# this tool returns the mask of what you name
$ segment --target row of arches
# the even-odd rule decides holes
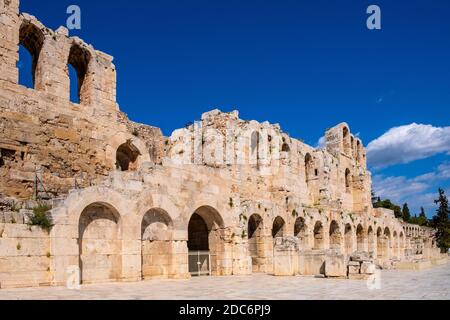
[[[159,277],[170,277],[181,273],[206,274],[219,275],[230,274],[230,260],[229,255],[232,250],[231,245],[236,235],[230,236],[219,211],[209,206],[202,206],[193,211],[186,220],[174,221],[168,212],[160,208],[152,208],[139,218],[139,248],[127,246],[127,240],[123,238],[123,230],[134,226],[124,225],[121,214],[110,204],[102,202],[96,202],[86,206],[79,217],[78,228],[79,265],[81,270],[81,283],[116,281],[121,279],[127,267],[125,256],[137,251],[140,259],[140,278],[145,279]],[[334,250],[348,256],[357,251],[364,251],[376,254],[379,259],[387,259],[401,256],[405,245],[403,232],[391,231],[388,227],[375,229],[371,226],[365,229],[361,223],[355,227],[350,223],[341,223],[333,219],[329,224],[319,220],[312,224],[308,224],[303,217],[298,217],[293,226],[293,235],[298,238],[302,250]],[[246,243],[248,255],[252,259],[252,272],[264,272],[270,269],[272,259],[274,238],[284,237],[289,233],[284,219],[278,215],[266,228],[264,218],[258,214],[254,214],[249,217],[247,224]],[[185,230],[188,240],[180,239],[175,230]]]
[[[17,63],[19,74],[19,84],[23,85],[26,87],[38,90],[42,89],[42,84],[37,82],[42,72],[41,67],[42,54],[45,43],[45,36],[42,30],[32,23],[28,21],[24,21],[19,28],[19,59]],[[68,55],[66,66],[66,71],[70,84],[70,99],[73,103],[88,104],[88,88],[85,84],[87,83],[86,79],[91,59],[91,55],[89,51],[74,42],[70,48]]]
[[[383,259],[388,259],[394,257],[400,257],[404,255],[405,243],[406,238],[403,232],[397,233],[395,230],[392,236],[389,227],[381,228],[377,228],[376,233],[372,225],[365,229],[362,224],[358,224],[356,228],[349,223],[342,225],[335,220],[333,220],[329,223],[328,230],[322,221],[318,221],[310,228],[303,217],[298,217],[295,222],[293,235],[299,239],[300,248],[304,250],[322,250],[329,249],[348,256],[355,252],[367,252],[373,254],[376,258]],[[249,251],[252,258],[254,271],[261,269],[261,264],[264,260],[264,248],[267,248],[264,242],[264,224],[263,219],[259,214],[255,214],[250,217],[248,227],[249,247]],[[286,223],[282,217],[276,217],[272,225],[271,234],[272,238],[282,237],[286,235]],[[326,240],[326,232],[328,232],[328,243]]]
[[[121,280],[124,261],[123,256],[127,254],[122,237],[123,224],[120,213],[113,207],[106,203],[93,203],[85,208],[82,212],[79,219],[79,260],[81,283],[93,283],[115,281]],[[140,222],[140,237],[141,275],[142,279],[165,277],[169,277],[179,272],[180,259],[176,260],[176,241],[174,237],[174,224],[172,218],[164,209],[154,208],[147,211]],[[190,252],[206,252],[211,257],[203,267],[213,274],[220,274],[225,252],[223,220],[217,211],[213,208],[206,206],[198,208],[191,216],[187,228],[188,238],[187,242],[186,255]],[[195,265],[193,270],[186,270],[196,275]]]

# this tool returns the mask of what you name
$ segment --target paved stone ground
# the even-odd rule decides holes
[[[142,300],[187,300],[198,299],[209,300],[213,299],[222,300],[232,299],[237,300],[301,300],[322,299],[339,300],[346,299],[350,300],[365,299],[427,299],[450,300],[450,264],[422,271],[381,271],[381,290],[369,290],[366,281],[320,279],[312,277],[275,277],[267,275],[257,275],[245,277],[212,277],[194,278],[190,280],[157,280],[134,283],[120,283],[82,286],[81,290],[70,290],[66,288],[39,288],[0,290],[0,300],[42,299],[49,300],[127,300],[131,299]]]

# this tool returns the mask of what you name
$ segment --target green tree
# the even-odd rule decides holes
[[[425,211],[423,207],[421,207],[421,212],[418,218],[417,219],[418,224],[421,226],[427,226],[429,225],[429,221],[426,215]]]
[[[402,218],[405,222],[409,222],[411,220],[411,216],[409,208],[407,203],[406,202],[403,206],[402,213]]]
[[[439,247],[442,253],[446,253],[450,247],[450,223],[449,216],[450,212],[449,207],[448,200],[443,189],[439,188],[439,198],[434,203],[439,204],[439,208],[437,210],[436,214],[433,218],[432,225],[437,231],[436,235],[438,248]]]

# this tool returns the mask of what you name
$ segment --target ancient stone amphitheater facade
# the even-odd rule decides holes
[[[389,267],[417,260],[435,262],[441,257],[435,247],[433,230],[404,224],[388,210],[374,209],[371,202],[371,176],[366,165],[366,153],[361,140],[352,134],[348,125],[343,123],[326,131],[324,148],[314,148],[284,133],[278,125],[241,120],[236,112],[226,113],[216,110],[203,114],[201,120],[189,124],[165,138],[158,128],[132,122],[119,109],[116,99],[116,73],[112,57],[95,49],[78,38],[70,37],[64,27],[52,32],[34,17],[20,12],[18,0],[0,0],[0,287],[59,285],[113,281],[135,281],[154,278],[187,278],[198,275],[244,275],[259,272],[281,275],[323,275],[341,277],[373,274],[372,264]],[[20,43],[32,54],[34,89],[18,85],[18,47]],[[39,201],[49,204],[54,225],[49,233],[27,223],[29,212]],[[78,71],[79,103],[70,102],[69,63]]]

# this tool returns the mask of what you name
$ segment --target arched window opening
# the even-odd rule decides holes
[[[261,135],[258,131],[254,131],[251,136],[251,156],[250,163],[259,167],[260,163],[261,155],[261,141],[262,143]]]
[[[19,72],[19,84],[23,85],[29,88],[36,88],[36,81],[38,70],[38,65],[40,56],[44,41],[44,35],[37,27],[29,23],[25,23],[21,25],[19,33],[19,59],[17,65]]]
[[[129,141],[119,147],[116,153],[116,168],[122,171],[137,170],[137,158],[141,155],[138,149]]]
[[[345,172],[345,184],[347,192],[349,192],[351,191],[352,183],[352,178],[350,170],[347,168]]]
[[[360,163],[361,161],[361,156],[362,148],[361,143],[358,139],[357,144],[356,153],[357,151],[356,158],[357,162]]]
[[[91,59],[90,53],[78,45],[73,45],[70,50],[68,61],[68,76],[69,74],[71,92],[70,93],[70,99],[73,103],[77,103],[87,105],[88,103],[88,95],[86,83],[86,79],[88,71],[88,67]],[[71,71],[70,65],[73,69]]]
[[[344,152],[346,155],[350,155],[351,154],[350,149],[351,151],[351,147],[350,142],[351,144],[349,137],[349,129],[346,127],[344,127],[343,130],[343,144]]]
[[[352,157],[355,153],[355,147],[354,138],[355,137],[351,136],[351,149]]]
[[[305,176],[307,184],[316,174],[314,173],[316,173],[313,166],[314,166],[312,156],[309,154],[311,153],[307,153],[305,157]]]
[[[283,143],[282,148],[282,152],[290,152],[290,148],[288,144],[287,143]]]

